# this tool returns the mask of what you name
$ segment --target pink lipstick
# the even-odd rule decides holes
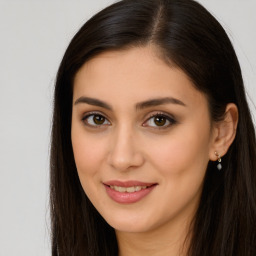
[[[139,201],[146,196],[155,188],[157,184],[155,183],[148,183],[136,181],[128,181],[124,182],[120,181],[116,181],[112,180],[114,181],[109,181],[103,183],[106,189],[106,191],[109,197],[117,203],[126,204],[134,203]]]

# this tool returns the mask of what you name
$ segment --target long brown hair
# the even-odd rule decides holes
[[[255,132],[251,116],[246,99],[241,70],[235,53],[231,43],[223,28],[207,10],[195,1],[189,0],[124,0],[114,4],[95,15],[79,30],[72,40],[66,51],[58,71],[55,88],[52,133],[51,160],[51,194],[50,198],[51,208],[52,234],[52,256],[88,256],[117,255],[118,249],[114,230],[105,221],[95,209],[83,191],[78,176],[74,160],[71,142],[71,121],[73,88],[73,80],[76,73],[87,60],[100,53],[110,49],[118,50],[130,47],[152,44],[157,45],[163,60],[169,60],[183,70],[190,78],[198,89],[207,96],[212,120],[218,121],[223,117],[226,105],[232,102],[237,105],[239,112],[239,119],[236,137],[229,150],[222,160],[223,168],[221,172],[217,171],[215,163],[209,162],[206,174],[200,205],[194,218],[192,239],[188,255],[193,256],[225,256],[229,255],[246,256],[256,256],[256,151]]]

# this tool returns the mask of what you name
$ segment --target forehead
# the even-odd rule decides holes
[[[206,98],[202,93],[197,90],[187,75],[180,69],[174,66],[169,65],[160,58],[156,48],[148,46],[146,47],[136,47],[129,49],[118,51],[108,51],[100,54],[86,62],[76,74],[74,82],[74,99],[79,97],[84,96],[109,100],[114,103],[124,104],[127,99],[134,102],[146,100],[149,98],[164,97],[174,97],[186,102],[187,105],[198,103],[198,100],[205,102]]]

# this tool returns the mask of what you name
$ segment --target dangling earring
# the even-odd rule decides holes
[[[217,161],[218,161],[217,168],[219,171],[222,169],[221,161],[221,157],[220,156],[216,151],[215,154],[218,158]]]

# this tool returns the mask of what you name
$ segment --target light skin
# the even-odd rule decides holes
[[[75,76],[74,85],[71,139],[78,173],[84,191],[95,207],[107,222],[116,230],[120,256],[135,255],[146,256],[155,255],[186,255],[186,249],[189,242],[189,227],[199,203],[204,178],[208,162],[217,160],[216,151],[222,156],[226,153],[235,136],[238,115],[236,106],[232,104],[227,105],[225,118],[220,122],[216,123],[211,120],[205,95],[196,89],[190,80],[182,70],[168,65],[157,56],[157,49],[153,46],[146,46],[117,51],[108,51],[97,56],[85,63]],[[137,181],[155,184],[153,190],[140,200],[134,203],[119,203],[113,200],[106,192],[105,183],[110,180],[127,181]]]

